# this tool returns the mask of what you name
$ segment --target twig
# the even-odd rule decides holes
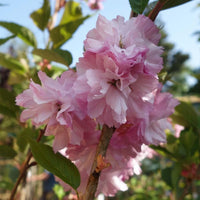
[[[158,14],[164,5],[164,3],[165,5],[167,1],[158,1],[156,5],[153,10],[149,13],[148,17],[153,21],[155,21],[156,18]]]
[[[138,15],[138,14],[134,12],[132,11],[134,10],[131,10],[130,17],[128,18],[137,17]]]
[[[97,146],[95,158],[92,166],[91,171],[86,188],[85,195],[84,193],[83,200],[94,200],[96,191],[98,184],[99,176],[100,178],[101,168],[99,171],[98,161],[99,157],[104,157],[106,156],[106,152],[111,138],[115,130],[115,128],[114,127],[110,128],[106,125],[104,125],[102,130],[98,146]]]
[[[17,180],[11,193],[10,198],[9,200],[14,200],[15,195],[18,187],[22,179],[25,177],[27,169],[31,166],[29,166],[29,161],[31,160],[32,156],[32,154],[30,150],[27,155],[27,157],[23,164],[22,165],[20,170],[20,174]],[[46,127],[42,130],[40,130],[39,137],[38,135],[37,142],[39,142],[44,134],[44,133],[46,129]]]

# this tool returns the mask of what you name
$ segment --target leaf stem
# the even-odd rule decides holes
[[[97,146],[95,158],[92,166],[91,171],[86,188],[85,194],[83,196],[83,200],[94,200],[96,191],[97,189],[99,179],[101,171],[101,170],[99,171],[98,163],[97,160],[99,156],[105,157],[106,156],[106,152],[111,138],[115,130],[115,128],[113,127],[109,128],[107,125],[103,125],[103,126],[99,142],[98,146]]]
[[[29,151],[27,155],[27,158],[26,159],[23,163],[20,170],[20,174],[14,186],[14,187],[11,192],[10,199],[8,200],[14,200],[15,195],[18,187],[20,183],[26,175],[27,169],[30,167],[29,162],[31,160],[32,156],[32,154],[30,150]],[[44,133],[46,129],[46,127],[42,130],[40,130],[39,137],[38,135],[37,142],[39,142],[44,134]]]
[[[149,13],[148,17],[153,21],[155,21],[156,18],[158,14],[164,5],[167,1],[158,1],[153,10]]]

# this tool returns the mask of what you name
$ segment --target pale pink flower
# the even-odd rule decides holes
[[[181,131],[184,130],[184,126],[177,124],[175,124],[174,127],[175,133],[174,134],[176,138],[179,138],[180,136]]]
[[[166,137],[165,130],[167,129],[171,130],[172,129],[171,124],[168,119],[169,115],[171,115],[174,111],[174,107],[178,105],[179,103],[179,101],[173,98],[173,96],[169,93],[162,93],[161,94],[160,89],[158,89],[156,95],[155,93],[155,98],[153,108],[150,113],[149,118],[149,122],[146,129],[145,133],[144,138],[146,144],[151,144],[158,145],[161,143],[165,143],[166,141]]]
[[[85,118],[85,114],[81,113],[82,110],[79,110],[78,107],[80,100],[76,100],[73,88],[73,84],[76,79],[76,74],[71,71],[64,72],[61,76],[54,80],[48,77],[45,73],[40,71],[38,74],[41,82],[41,85],[35,83],[31,81],[29,89],[25,90],[22,94],[18,95],[16,99],[16,104],[26,108],[22,113],[20,117],[20,121],[24,122],[29,119],[31,119],[33,125],[38,126],[43,125],[47,125],[45,135],[55,135],[54,146],[54,150],[56,151],[63,148],[70,142],[74,144],[79,144],[82,138],[82,128],[79,128],[79,122]],[[76,107],[73,105],[76,104]]]
[[[153,92],[159,85],[158,80],[154,76],[140,72],[137,72],[137,67],[136,69],[126,68],[126,66],[118,65],[116,63],[108,54],[102,53],[95,54],[97,53],[85,52],[84,57],[79,59],[79,63],[77,63],[78,79],[76,84],[76,88],[83,87],[82,95],[87,97],[88,104],[87,106],[88,110],[88,114],[91,118],[95,118],[100,124],[106,124],[111,127],[112,126],[118,127],[122,124],[126,123],[128,118],[144,117],[145,114],[148,113],[152,103],[152,99],[154,95]]]
[[[160,35],[159,30],[153,22],[147,17],[140,15],[136,18],[132,18],[125,22],[123,17],[119,16],[111,21],[107,20],[104,16],[99,15],[96,25],[96,28],[92,29],[87,35],[87,38],[84,43],[85,50],[96,53],[105,52],[110,53],[110,55],[113,59],[117,60],[118,64],[125,65],[129,68],[138,68],[140,71],[157,76],[157,74],[162,68],[162,64],[163,62],[161,56],[162,52],[162,48],[157,46],[160,39]]]
[[[124,191],[128,189],[128,188],[125,182],[131,175],[135,174],[139,175],[141,172],[140,163],[145,157],[146,153],[140,152],[142,143],[141,142],[138,135],[140,130],[139,123],[137,128],[135,126],[135,132],[130,132],[126,131],[129,125],[125,125],[116,131],[111,139],[107,152],[106,157],[106,161],[110,163],[110,167],[104,169],[101,173],[97,190],[96,195],[102,193],[107,196],[113,196],[119,190]],[[78,189],[79,193],[84,193],[87,184],[88,178],[91,172],[91,168],[95,155],[96,149],[99,139],[100,135],[100,131],[94,131],[93,135],[86,132],[85,131],[84,138],[79,145],[69,145],[62,154],[73,161],[78,168],[81,175],[81,184]],[[67,190],[71,190],[70,186],[69,186],[59,179],[57,179],[63,186]]]

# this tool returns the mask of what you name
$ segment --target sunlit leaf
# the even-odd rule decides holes
[[[27,28],[23,26],[19,25],[15,23],[10,22],[0,21],[0,26],[4,27],[6,29],[21,39],[26,43],[31,46],[36,47],[37,45],[35,37],[33,33]]]
[[[31,139],[28,141],[30,142],[31,150],[33,154],[34,157],[39,164],[52,173],[62,179],[65,183],[66,183],[73,187],[72,188],[76,189],[79,187],[80,183],[80,175],[78,170],[74,164],[68,159],[63,156],[59,153],[57,153],[55,154],[53,150],[50,146],[44,144],[38,143]]]
[[[72,63],[72,56],[70,52],[65,50],[57,49],[51,49],[53,50],[47,49],[34,49],[32,53],[42,57],[43,58],[48,60],[49,61],[54,61],[65,65],[68,66]]]
[[[134,12],[140,14],[142,14],[149,1],[150,0],[139,0],[141,1],[135,0],[129,0],[129,2],[133,11]]]
[[[18,74],[24,75],[24,74],[26,71],[26,67],[21,64],[17,59],[13,58],[7,54],[0,53],[0,65],[5,68],[15,71],[16,73],[20,73]]]
[[[60,25],[67,23],[71,21],[73,21],[83,17],[82,15],[81,6],[80,8],[80,3],[73,1],[67,1],[65,5],[65,9],[61,20],[60,23]]]
[[[174,122],[187,127],[191,126],[196,127],[198,127],[198,116],[192,105],[188,103],[182,101],[177,107],[176,105],[175,111],[173,115],[171,115],[171,119],[172,118]]]
[[[69,22],[68,23],[57,26],[53,29],[50,32],[50,36],[53,42],[53,46],[54,48],[58,48],[62,45],[68,40],[72,37],[73,34],[77,29],[86,19],[90,17],[89,15],[86,16],[73,21]]]
[[[12,149],[12,147],[5,145],[0,145],[0,158],[9,159],[15,158],[14,157],[18,154],[15,152],[16,151]]]
[[[0,41],[0,45],[1,45],[7,42],[7,41],[16,37],[16,35],[13,35],[2,39],[1,37]]]
[[[35,11],[30,15],[36,25],[39,29],[44,30],[46,28],[50,17],[51,11],[49,0],[44,0],[43,4],[41,8]]]

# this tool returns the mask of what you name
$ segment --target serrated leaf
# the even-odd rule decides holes
[[[30,15],[32,19],[36,25],[39,29],[43,30],[47,27],[49,19],[51,14],[51,10],[49,0],[44,0],[43,4],[41,8],[35,11]]]
[[[0,21],[0,26],[4,27],[5,28],[12,33],[21,39],[26,43],[31,46],[36,47],[37,45],[37,44],[34,34],[27,28],[23,26],[19,25],[15,23],[10,22]]]
[[[14,157],[18,154],[15,152],[16,151],[12,149],[12,147],[5,145],[0,145],[0,158],[9,159],[15,158]]]
[[[135,0],[129,0],[129,2],[134,13],[142,14],[145,8],[148,4],[149,0],[139,0],[141,1]]]
[[[189,2],[193,0],[163,0],[161,1],[166,1],[166,2],[162,8],[162,10],[163,10],[175,7],[183,4]]]
[[[47,49],[35,49],[31,52],[34,54],[42,57],[43,58],[48,60],[49,61],[54,61],[65,65],[68,66],[72,63],[72,56],[70,52],[65,50],[57,49],[51,49],[53,50]]]
[[[80,183],[80,174],[78,170],[74,164],[68,159],[63,156],[59,153],[57,153],[55,154],[53,150],[50,146],[44,144],[38,143],[31,139],[28,141],[30,142],[31,150],[33,154],[34,157],[39,164],[52,173],[60,178],[66,183],[76,190],[79,187]]]
[[[5,68],[12,70],[19,74],[24,75],[24,74],[26,71],[26,69],[17,59],[13,58],[10,56],[6,54],[0,53],[0,65]]]
[[[62,17],[60,23],[60,25],[67,23],[71,21],[73,21],[83,17],[82,15],[81,6],[80,8],[80,3],[73,1],[69,0],[71,1],[67,1],[65,5],[65,9]]]
[[[16,35],[13,35],[2,39],[1,37],[0,41],[0,45],[1,45],[7,42],[7,41],[16,37]]]
[[[72,35],[77,29],[86,19],[90,17],[89,15],[86,16],[73,21],[68,22],[68,23],[57,26],[53,29],[50,32],[50,36],[53,42],[53,48],[58,48],[62,45],[68,40],[72,37]]]

